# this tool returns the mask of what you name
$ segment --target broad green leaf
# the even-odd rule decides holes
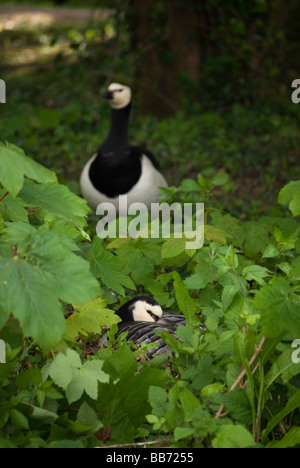
[[[191,179],[184,179],[181,183],[181,190],[184,192],[190,192],[194,191],[199,192],[200,188],[200,187],[195,180]]]
[[[5,145],[0,142],[0,181],[5,189],[11,193],[15,198],[23,186],[25,176],[40,183],[55,183],[57,180],[56,175],[52,172],[28,157],[24,154],[23,150],[13,145],[8,143]]]
[[[11,251],[8,258],[0,260],[0,293],[5,309],[5,314],[11,313],[19,320],[25,336],[30,336],[46,349],[51,348],[59,342],[65,330],[65,321],[60,300],[72,303],[81,303],[99,296],[99,288],[98,284],[89,271],[89,264],[77,255],[63,247],[58,236],[50,232],[40,233],[34,232],[32,227],[23,223],[17,225],[13,222],[12,229],[13,238],[9,236],[10,228],[6,228],[4,238],[10,241],[18,239],[18,243],[14,244],[15,254]],[[26,226],[25,237],[22,241],[17,235],[19,226],[23,233]]]
[[[81,368],[73,369],[73,376],[71,382],[70,382],[66,391],[66,396],[70,404],[79,399],[85,391],[88,396],[96,401],[98,394],[98,382],[107,383],[109,382],[109,375],[105,373],[102,369],[103,361],[99,360],[93,360],[91,361],[86,361]]]
[[[288,204],[293,216],[299,216],[300,214],[300,181],[292,181],[282,188],[279,194],[278,200],[279,204],[283,205]]]
[[[232,302],[235,296],[240,290],[239,286],[235,285],[225,285],[223,290],[222,292],[222,296],[221,296],[223,308],[226,311],[228,309]]]
[[[106,286],[124,297],[125,294],[124,286],[125,287],[135,290],[135,285],[129,276],[122,272],[122,267],[117,257],[104,249],[102,242],[98,237],[95,237],[93,241],[91,250],[88,252],[88,256],[91,260],[91,265],[92,271],[95,277],[100,279]]]
[[[92,333],[101,333],[101,327],[106,326],[110,326],[122,320],[111,310],[106,308],[106,302],[100,298],[94,299],[96,300],[86,302],[81,306],[76,307],[79,312],[75,312],[66,319],[66,331],[65,338],[72,340],[76,338],[79,333],[83,335],[88,335]]]
[[[201,396],[204,397],[208,397],[213,394],[220,392],[221,392],[224,390],[225,386],[224,384],[219,383],[215,382],[217,383],[210,384],[201,389]]]
[[[59,415],[49,410],[35,406],[33,406],[32,417],[34,419],[38,421],[44,425],[46,424],[51,425],[49,424],[54,424],[57,419],[58,419]]]
[[[162,259],[173,258],[179,255],[185,251],[186,243],[186,239],[184,238],[170,238],[164,243],[162,247],[161,254]]]
[[[4,221],[19,221],[28,222],[28,213],[25,208],[25,203],[19,198],[15,198],[9,193],[0,203],[0,215],[2,216]],[[5,189],[0,190],[0,199],[6,193]]]
[[[78,400],[82,395],[84,391],[93,399],[97,399],[98,389],[98,382],[107,383],[109,380],[109,375],[102,370],[103,364],[102,360],[96,359],[82,363],[80,357],[75,351],[68,348],[65,354],[60,352],[52,361],[46,363],[46,364],[42,370],[43,377],[45,381],[50,376],[54,382],[65,390],[68,401],[71,403]]]
[[[72,221],[77,226],[82,228],[85,224],[84,218],[90,211],[86,201],[72,193],[67,186],[52,183],[44,184],[40,184],[27,180],[24,185],[19,195],[20,198],[30,206],[34,206],[42,208],[59,217]]]
[[[213,186],[214,185],[223,185],[227,183],[229,179],[228,174],[227,174],[224,172],[218,172],[212,179]]]
[[[261,310],[261,319],[262,329],[265,336],[270,338],[280,336],[284,331],[288,331],[291,335],[291,336],[296,338],[300,336],[300,317],[299,313],[300,307],[300,300],[299,296],[292,292],[289,284],[287,280],[283,278],[275,278],[272,282],[272,284],[262,287],[255,297],[253,302],[256,308]]]
[[[174,431],[174,437],[175,441],[177,441],[181,439],[185,439],[190,437],[191,435],[192,437],[195,432],[195,428],[176,427]]]
[[[253,280],[257,282],[260,286],[264,286],[265,284],[264,278],[268,276],[270,276],[271,272],[266,268],[259,265],[252,265],[245,267],[242,272],[242,273],[244,277],[247,281],[251,281]]]
[[[46,349],[50,348],[58,343],[65,329],[65,322],[60,304],[58,298],[54,296],[52,289],[48,287],[47,278],[40,274],[39,270],[32,265],[17,257],[9,260],[0,260],[0,295],[7,303],[8,311],[14,315],[19,321],[25,336],[30,336]]]
[[[19,411],[13,408],[10,411],[10,415],[11,421],[14,427],[21,429],[29,430],[29,423],[27,418]]]
[[[44,381],[50,376],[54,383],[66,390],[73,377],[73,369],[76,369],[82,367],[82,364],[79,356],[77,352],[73,350],[68,348],[65,354],[61,352],[57,354],[53,360],[49,360],[43,368],[42,371]]]
[[[265,249],[262,258],[273,258],[279,255],[279,251],[277,249],[273,244],[269,244]]]
[[[255,446],[255,442],[252,435],[243,425],[224,424],[219,427],[215,432],[215,437],[212,441],[213,448],[247,448]]]

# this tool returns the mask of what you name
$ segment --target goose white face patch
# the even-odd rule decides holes
[[[111,83],[108,88],[108,92],[112,92],[113,96],[114,97],[110,100],[110,104],[113,109],[120,109],[127,106],[131,101],[131,90],[128,86],[117,83]]]
[[[155,322],[160,318],[162,317],[163,313],[162,309],[160,305],[152,305],[145,301],[140,300],[135,303],[132,312],[134,321]]]

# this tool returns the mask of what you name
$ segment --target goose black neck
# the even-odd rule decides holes
[[[111,109],[111,125],[110,130],[108,136],[101,147],[102,151],[110,151],[116,148],[116,147],[120,148],[121,147],[126,148],[129,146],[128,137],[128,128],[131,106],[129,103],[126,107],[119,109]]]

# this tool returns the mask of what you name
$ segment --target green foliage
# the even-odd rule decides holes
[[[183,238],[129,238],[100,240],[94,233],[92,222],[86,223],[89,210],[84,201],[58,182],[54,174],[34,161],[13,145],[1,143],[0,232],[0,338],[6,342],[6,364],[0,364],[0,447],[89,447],[157,440],[174,447],[300,447],[299,422],[299,364],[292,359],[292,341],[300,337],[299,256],[300,250],[298,208],[299,184],[296,180],[281,189],[278,202],[289,207],[282,217],[263,217],[250,221],[242,221],[220,210],[215,190],[227,188],[228,176],[224,173],[183,180],[180,186],[165,189],[161,200],[186,202],[205,201],[205,240],[202,249],[188,249]],[[177,328],[178,340],[164,331],[160,334],[171,349],[171,355],[147,358],[147,346],[135,350],[121,337],[116,340],[114,336],[119,319],[111,309],[142,292],[151,295],[160,302],[165,310],[180,311],[187,317],[187,326]],[[110,340],[103,349],[96,344],[108,328]],[[199,321],[206,323],[207,331],[199,329]]]

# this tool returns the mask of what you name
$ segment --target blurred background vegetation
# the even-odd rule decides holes
[[[219,194],[228,210],[236,216],[250,218],[259,214],[270,214],[278,190],[291,179],[300,179],[300,105],[291,103],[292,81],[300,76],[300,3],[296,0],[254,0],[250,3],[243,0],[160,0],[94,0],[20,1],[7,0],[0,3],[0,38],[1,52],[0,77],[7,83],[7,104],[0,104],[0,139],[20,146],[35,159],[50,168],[77,193],[79,175],[84,163],[105,137],[110,123],[110,112],[106,102],[101,101],[101,94],[111,80],[127,83],[133,88],[134,102],[130,136],[133,143],[145,145],[155,153],[170,184],[177,184],[185,177],[196,177],[198,173],[208,174],[225,170],[231,178]]]

